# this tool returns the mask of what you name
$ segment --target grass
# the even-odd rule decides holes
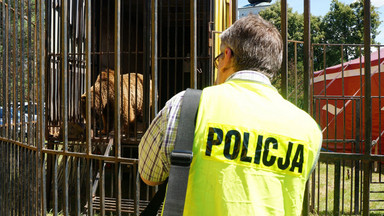
[[[310,177],[310,187],[314,187],[315,189],[310,196],[314,195],[314,206],[312,208],[314,212],[309,214],[312,216],[323,215],[334,215],[335,185],[335,164],[320,162],[314,172],[314,177]],[[359,201],[359,211],[356,213],[360,216],[362,208],[362,202],[363,172],[359,171],[359,179],[356,180],[356,167],[350,162],[346,162],[341,164],[340,173],[340,191],[339,200],[340,204],[339,211],[340,215],[354,215],[355,205],[354,207],[356,193]],[[373,172],[370,187],[370,191],[384,191],[384,169],[382,169],[381,173]],[[384,202],[370,202],[370,215],[375,216],[384,215],[384,211],[371,211],[375,209],[384,209]],[[384,192],[380,193],[370,193],[370,199],[379,199],[384,200]],[[357,180],[359,189],[355,190]],[[53,216],[52,211],[46,215]],[[105,215],[114,215],[113,213],[109,212]],[[95,212],[94,215],[98,216],[100,212]],[[62,212],[57,215],[64,215]],[[311,197],[310,203],[312,203],[312,199]],[[359,169],[362,169],[361,164]]]
[[[314,204],[313,208],[315,213],[310,215],[333,215],[335,195],[335,164],[328,163],[319,163],[315,171],[315,179],[311,178],[311,188],[314,182],[315,189],[313,193],[314,197]],[[340,174],[340,188],[339,203],[340,201],[339,211],[341,215],[354,215],[355,205],[355,197],[357,194],[359,202],[359,209],[358,214],[361,214],[362,205],[361,200],[362,200],[363,172],[360,171],[357,181],[356,178],[355,167],[349,163],[341,164]],[[384,179],[383,168],[381,174],[377,172],[372,173],[370,188],[370,200],[384,200]],[[380,202],[370,202],[370,215],[384,215],[384,201]],[[381,193],[372,193],[372,191],[381,191]],[[374,211],[374,209],[382,209],[379,211]],[[355,189],[356,185],[358,185],[359,189]],[[361,164],[359,169],[362,169]]]

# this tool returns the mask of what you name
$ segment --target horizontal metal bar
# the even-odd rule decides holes
[[[126,158],[121,157],[115,158],[117,157],[98,155],[94,154],[90,154],[89,157],[86,153],[68,152],[70,151],[64,152],[60,150],[42,149],[42,153],[43,153],[66,156],[70,156],[89,159],[103,160],[106,162],[110,162],[114,163],[117,162],[121,162],[122,164],[126,164],[133,165],[138,163],[138,159]],[[38,150],[36,146],[30,146],[18,141],[5,139],[0,137],[0,141],[17,145],[28,149],[37,152],[37,149]]]
[[[343,159],[341,160],[352,160],[371,161],[371,162],[378,161],[384,161],[384,155],[367,155],[355,153],[341,153],[325,152],[321,152],[319,160],[321,161],[325,161],[329,160],[331,161]]]
[[[340,45],[346,46],[350,46],[359,47],[359,46],[363,47],[365,45],[363,44],[332,44],[316,43],[312,43],[313,46],[342,46]],[[379,47],[384,46],[384,45],[378,44],[371,44],[371,46],[375,46]]]
[[[124,158],[121,157],[107,156],[92,154],[89,155],[85,153],[65,152],[57,150],[46,149],[42,149],[42,151],[43,153],[54,154],[65,156],[82,157],[80,158],[90,159],[103,160],[106,162],[110,162],[112,163],[119,162],[123,164],[126,164],[133,165],[138,163],[138,159]]]

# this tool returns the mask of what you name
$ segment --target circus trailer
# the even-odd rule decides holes
[[[313,85],[314,101],[313,101],[315,117],[319,123],[323,133],[323,150],[332,152],[355,153],[364,153],[364,137],[365,132],[364,111],[365,93],[364,58],[363,56],[356,59],[315,72],[314,77],[312,81]],[[384,93],[384,70],[383,66],[384,62],[384,49],[371,53],[371,82],[372,116],[372,141],[371,146],[372,150],[372,154],[384,155],[384,101],[382,100]]]

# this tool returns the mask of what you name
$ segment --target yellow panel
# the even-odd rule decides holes
[[[232,24],[233,19],[231,14],[233,2],[238,0],[215,0],[215,10],[214,14],[215,14],[214,20],[215,24],[214,27],[216,32],[217,31],[222,32]],[[215,43],[214,45],[215,49],[214,56],[217,56],[220,52],[220,41],[219,34],[215,34]],[[215,71],[215,78],[216,76],[216,69]]]

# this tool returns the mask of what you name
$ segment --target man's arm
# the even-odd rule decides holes
[[[140,176],[144,183],[150,186],[156,186],[164,183],[166,181],[159,182],[155,182],[144,179],[140,174]]]
[[[173,150],[177,131],[176,132],[180,111],[181,102],[184,92],[180,92],[180,93],[171,98],[166,104],[164,108],[160,111],[150,125],[148,129],[142,138],[139,145],[139,171],[141,179],[147,184],[152,186],[161,184],[166,180],[169,175],[170,163],[170,155]]]

